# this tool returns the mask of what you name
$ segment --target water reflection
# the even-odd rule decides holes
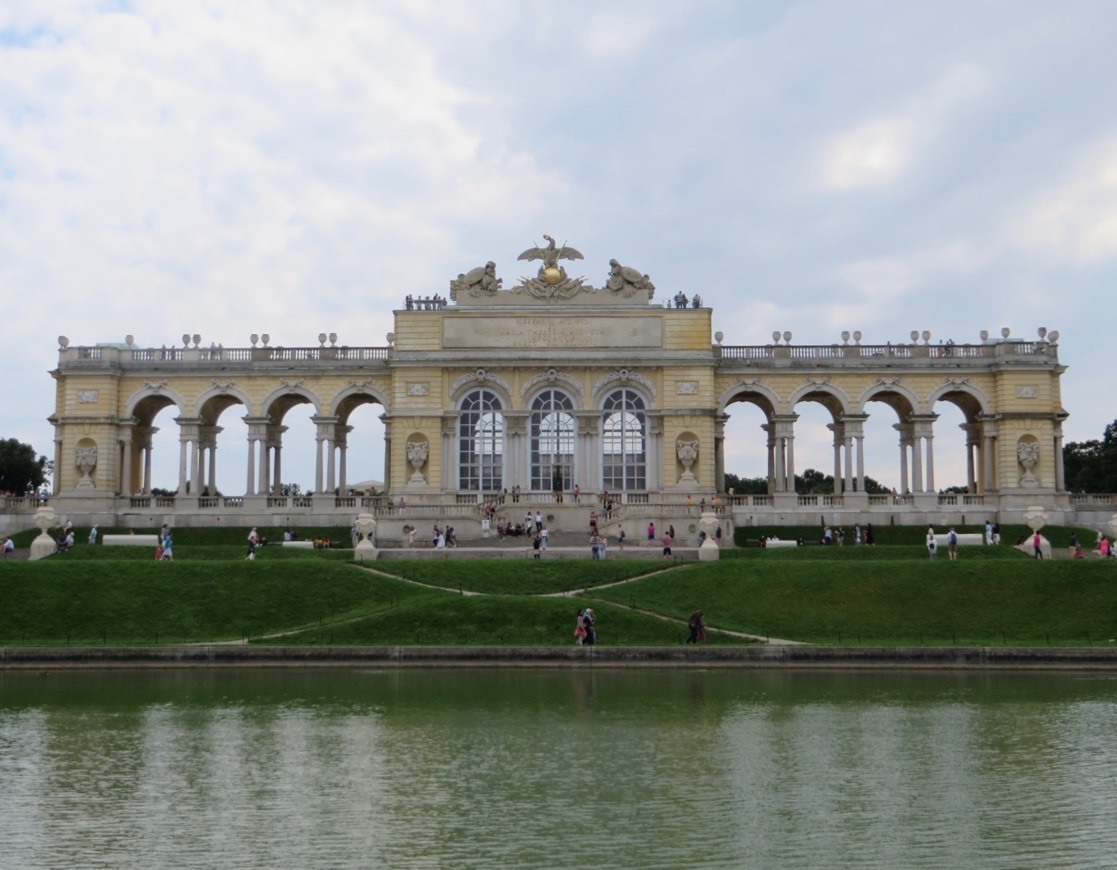
[[[1117,772],[1111,738],[1117,711],[1117,681],[1105,677],[1031,674],[554,670],[369,671],[275,670],[0,673],[0,865],[16,867],[100,866],[225,867],[518,866],[991,867],[1105,865],[1117,849],[1111,807],[1117,806]]]

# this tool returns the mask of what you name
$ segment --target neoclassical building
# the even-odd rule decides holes
[[[460,535],[481,531],[478,505],[518,488],[517,509],[544,504],[557,527],[583,528],[585,507],[570,503],[575,484],[588,496],[608,491],[617,505],[617,519],[671,518],[689,497],[724,500],[726,521],[738,524],[833,522],[950,522],[1019,519],[1031,505],[1042,505],[1055,521],[1084,508],[1065,493],[1062,471],[1062,420],[1057,332],[1024,342],[999,335],[975,344],[931,344],[926,333],[904,344],[862,345],[860,333],[844,334],[842,345],[792,345],[789,334],[773,333],[772,344],[737,347],[712,334],[711,311],[697,300],[659,299],[648,275],[612,260],[599,287],[565,269],[582,254],[545,236],[547,243],[521,253],[525,274],[506,289],[491,261],[451,280],[448,297],[406,297],[385,347],[346,347],[322,334],[316,347],[276,347],[255,335],[249,348],[202,347],[198,337],[184,336],[183,348],[141,348],[133,344],[76,346],[60,338],[55,411],[55,508],[72,517],[120,525],[348,522],[357,508],[372,508],[389,527],[426,516],[456,518]],[[768,456],[768,494],[730,497],[722,490],[725,423],[741,402],[761,409]],[[819,402],[833,419],[833,472],[840,492],[823,496],[794,492],[797,405]],[[379,408],[385,427],[384,494],[351,495],[347,467],[352,411],[369,402]],[[900,494],[873,497],[864,492],[864,426],[869,402],[886,404],[896,416]],[[295,497],[280,495],[286,414],[296,405],[311,405],[317,437],[314,493]],[[935,405],[952,402],[964,416],[968,494],[940,495],[935,480]],[[177,496],[152,496],[152,421],[170,406],[178,429],[179,476]],[[243,426],[243,454],[220,457],[243,466],[244,492],[216,494],[217,433],[231,420]]]

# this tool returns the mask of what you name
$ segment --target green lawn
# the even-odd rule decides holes
[[[349,561],[352,551],[261,548],[255,561],[246,561],[241,544],[197,543],[179,546],[175,562],[156,562],[146,548],[77,547],[73,552],[41,561],[0,563],[0,645],[168,644],[231,641],[292,644],[486,644],[549,645],[571,643],[575,611],[589,604],[597,610],[602,644],[676,644],[683,638],[685,618],[696,606],[704,609],[714,643],[746,642],[730,632],[824,644],[899,645],[1109,645],[1117,635],[1117,560],[1032,560],[1010,547],[962,547],[959,561],[929,560],[920,544],[866,547],[727,550],[719,562],[679,564],[620,560],[386,560],[358,565]]]

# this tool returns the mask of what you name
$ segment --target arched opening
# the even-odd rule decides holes
[[[976,494],[982,491],[982,426],[980,422],[981,406],[977,398],[965,391],[949,391],[939,396],[932,409],[938,417],[934,426],[935,482],[937,490]]]
[[[364,394],[349,396],[340,403],[337,414],[341,426],[346,427],[346,467],[345,488],[369,496],[373,487],[379,493],[386,487],[386,460],[385,427],[382,419],[385,409],[375,398]]]
[[[531,405],[530,428],[530,488],[537,491],[551,490],[563,493],[572,489],[577,478],[577,470],[574,466],[575,445],[577,428],[574,413],[575,406],[572,398],[559,390],[547,389],[536,396]]]
[[[886,389],[874,393],[865,403],[866,418],[863,424],[866,460],[865,474],[890,493],[898,495],[911,490],[909,466],[912,450],[910,437],[915,409],[909,396],[896,390]]]
[[[196,494],[203,496],[235,496],[245,492],[246,479],[245,474],[246,429],[243,419],[247,411],[239,398],[225,393],[210,398],[203,403],[199,414],[196,471],[191,467],[186,470],[191,494],[195,494],[192,482],[196,474],[199,483]]]
[[[727,485],[724,480],[716,481],[717,490],[735,489],[733,495],[768,495],[773,491],[772,442],[773,432],[770,424],[775,411],[770,400],[762,394],[743,392],[734,396],[726,406],[722,445],[724,473],[735,482]]]
[[[130,449],[123,451],[121,473],[117,486],[123,495],[150,495],[154,492],[175,494],[179,487],[180,444],[178,419],[181,412],[171,399],[162,395],[152,395],[141,399],[133,410],[134,424]]]
[[[602,420],[602,488],[611,492],[647,490],[647,464],[648,444],[647,418],[644,399],[634,390],[625,388],[614,391],[604,398]]]
[[[477,389],[466,395],[461,404],[458,426],[459,489],[464,491],[495,492],[503,488],[504,452],[505,439],[503,405],[498,395],[488,389]]]
[[[842,423],[844,408],[836,396],[824,390],[813,390],[800,396],[791,411],[796,415],[794,447],[795,490],[801,494],[841,493],[847,477],[845,471],[847,464],[852,462],[851,452],[846,450],[845,428]]]

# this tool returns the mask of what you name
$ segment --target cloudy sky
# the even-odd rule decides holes
[[[663,295],[699,291],[730,344],[767,343],[773,330],[792,330],[795,343],[833,343],[842,330],[862,330],[865,342],[904,341],[913,328],[964,343],[984,329],[1032,339],[1038,326],[1059,330],[1068,441],[1096,438],[1114,417],[1114,268],[1117,256],[1117,54],[1112,48],[1117,8],[1112,2],[1002,0],[927,3],[843,2],[515,2],[511,0],[338,2],[10,0],[0,5],[0,286],[4,314],[2,432],[52,456],[53,380],[59,334],[79,345],[121,341],[131,333],[142,346],[179,345],[184,331],[236,348],[257,331],[286,346],[315,345],[317,333],[335,331],[346,345],[382,345],[404,294],[446,293],[448,278],[492,258],[505,279],[517,276],[515,255],[548,232],[586,254],[585,274],[601,284],[611,256],[650,274]],[[762,475],[760,417],[743,407],[731,423],[730,472]],[[802,407],[796,467],[831,468],[822,410]],[[955,414],[946,406],[936,439],[937,484],[964,483]],[[870,425],[870,475],[894,486],[898,453],[890,424],[880,413]],[[285,450],[284,468],[312,483],[312,448]],[[357,432],[375,442],[377,423],[370,408]],[[380,457],[354,474],[380,478]],[[306,419],[291,428],[312,439]]]

